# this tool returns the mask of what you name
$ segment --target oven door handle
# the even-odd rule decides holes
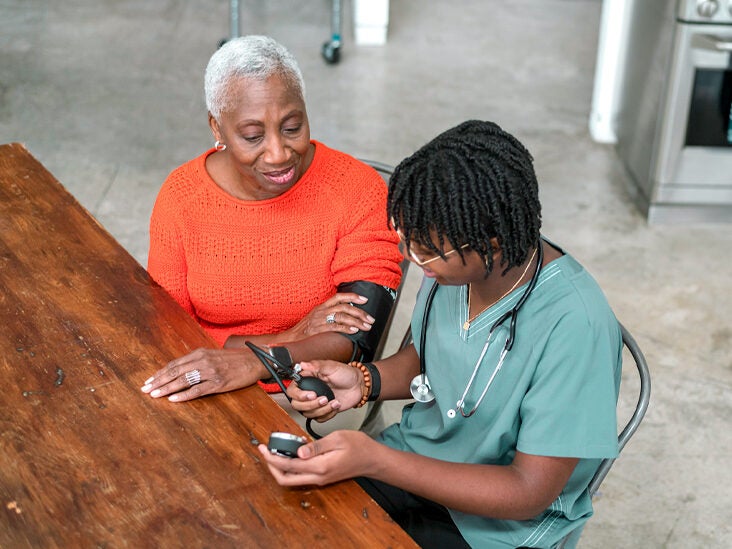
[[[706,34],[695,34],[692,39],[692,48],[707,50],[718,52],[732,52],[732,38],[723,38],[723,37]]]

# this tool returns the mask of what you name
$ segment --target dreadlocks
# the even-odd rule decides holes
[[[541,220],[541,207],[538,197],[538,186],[531,155],[517,139],[493,123],[471,120],[443,132],[397,166],[390,180],[387,206],[390,219],[404,236],[408,248],[412,241],[444,257],[445,238],[463,257],[462,245],[466,244],[484,259],[487,274],[493,270],[493,249],[489,240],[495,237],[502,252],[504,272],[524,262],[530,250],[539,243]],[[437,232],[439,246],[434,245],[430,231]]]

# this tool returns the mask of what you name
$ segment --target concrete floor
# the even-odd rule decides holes
[[[242,1],[242,32],[269,34],[286,44],[300,61],[308,87],[308,104],[313,137],[352,154],[394,164],[444,129],[468,118],[493,119],[525,142],[534,155],[544,207],[544,233],[570,251],[596,276],[620,319],[636,337],[649,361],[653,379],[652,403],[643,425],[605,481],[579,547],[732,547],[731,467],[732,445],[732,294],[729,290],[732,225],[649,226],[628,197],[627,178],[612,146],[594,143],[587,132],[601,7],[601,0],[530,0],[392,1],[388,44],[382,47],[355,47],[347,24],[341,63],[328,67],[319,56],[320,45],[329,35],[329,1]],[[64,0],[0,0],[0,142],[21,141],[80,200],[136,259],[146,265],[148,219],[156,192],[168,171],[212,145],[202,95],[202,71],[220,39],[228,34],[228,3],[224,0]],[[416,281],[411,277],[397,323],[399,332],[405,326]],[[623,395],[620,406],[626,414],[634,395]],[[630,369],[625,383],[630,391],[635,379]],[[396,417],[395,409],[386,407],[387,418]]]

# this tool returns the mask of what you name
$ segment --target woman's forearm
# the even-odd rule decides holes
[[[286,339],[278,338],[277,334],[250,336],[242,335],[230,336],[224,344],[224,348],[238,348],[245,347],[245,342],[248,341],[256,345],[283,346],[287,348],[293,360],[293,364],[298,362],[322,359],[336,360],[342,362],[348,362],[353,354],[354,343],[349,339],[338,333],[330,332],[317,334],[298,341],[291,341]]]

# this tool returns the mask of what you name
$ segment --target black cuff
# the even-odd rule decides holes
[[[376,320],[369,331],[359,331],[354,334],[340,334],[350,339],[357,345],[358,349],[354,349],[353,357],[358,357],[360,351],[360,360],[373,360],[382,338],[385,334],[386,326],[395,302],[396,292],[383,286],[368,281],[356,281],[337,285],[337,291],[342,293],[347,292],[353,292],[368,298],[366,304],[350,304],[365,311]]]
[[[364,363],[364,366],[368,369],[371,376],[371,392],[369,396],[368,401],[375,401],[379,398],[381,389],[381,378],[380,373],[377,367],[372,363]]]

